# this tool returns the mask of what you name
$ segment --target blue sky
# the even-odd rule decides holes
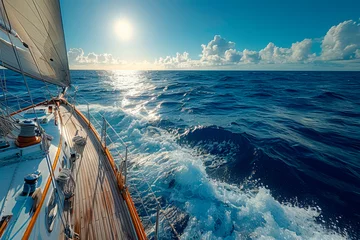
[[[210,1],[198,0],[168,1],[164,0],[154,1],[145,0],[121,1],[79,0],[75,1],[63,0],[61,4],[67,47],[69,51],[70,64],[74,68],[115,68],[125,69],[147,68],[154,69],[171,68],[228,69],[305,68],[312,69],[317,66],[323,68],[338,66],[339,68],[353,69],[359,66],[357,58],[360,58],[360,34],[359,17],[360,1],[308,1]],[[120,18],[130,24],[133,32],[132,37],[124,42],[115,32],[114,25]],[[324,38],[333,26],[337,28],[327,37],[327,41],[323,43]],[[263,51],[270,43],[275,45],[266,52]],[[220,51],[213,51],[214,48],[223,49]],[[292,48],[293,43],[300,43]],[[302,42],[305,38],[310,40]],[[338,53],[344,50],[344,54]]]

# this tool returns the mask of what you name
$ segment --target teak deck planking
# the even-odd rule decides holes
[[[62,118],[62,123],[63,135],[68,145],[76,150],[81,156],[76,160],[73,173],[76,184],[75,195],[73,201],[73,213],[71,217],[74,224],[72,228],[80,235],[80,239],[136,239],[136,235],[133,229],[131,219],[127,211],[127,207],[116,184],[116,179],[108,161],[101,150],[100,144],[93,133],[80,118],[76,116],[76,113],[72,114],[67,107],[61,106],[60,111]],[[87,140],[85,146],[78,146],[73,143],[72,138],[77,135],[84,136]],[[65,235],[61,234],[60,239],[65,239]]]

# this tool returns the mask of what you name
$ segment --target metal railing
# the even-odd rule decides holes
[[[139,171],[138,177],[132,177],[128,173],[128,168],[130,165],[128,156],[129,154],[129,146],[117,132],[114,128],[108,121],[104,115],[99,112],[91,113],[91,105],[87,100],[75,93],[72,95],[67,95],[67,101],[79,110],[80,107],[84,115],[88,118],[89,128],[91,124],[100,138],[101,143],[110,151],[116,165],[117,171],[124,176],[124,185],[129,190],[144,227],[146,234],[149,239],[159,239],[160,234],[161,232],[161,238],[180,239],[179,235],[167,214],[169,206],[165,209],[163,209],[162,205],[144,175]]]
[[[26,107],[28,107],[32,105],[28,92],[23,91],[19,93],[15,94],[12,93],[2,88],[0,92],[0,107],[8,114],[15,112]],[[34,102],[39,102],[50,99],[46,86],[45,86],[33,90],[31,91],[34,96],[37,96],[34,98]]]
[[[92,126],[97,135],[100,136],[101,143],[110,151],[115,163],[117,172],[124,176],[124,185],[129,191],[144,227],[146,234],[149,239],[158,239],[162,238],[179,239],[180,237],[167,214],[170,207],[163,206],[160,202],[146,178],[140,170],[136,177],[128,173],[128,168],[132,164],[129,160],[129,146],[108,121],[104,115],[99,112],[91,112],[91,104],[85,99],[77,94],[76,90],[71,95],[71,91],[67,95],[68,102],[74,107],[73,111],[81,106],[83,107],[81,110],[88,120],[89,128]],[[12,94],[4,90],[0,98],[0,106],[9,113],[15,112],[26,107],[31,106],[31,102],[27,93]],[[45,86],[32,91],[38,102],[52,99],[48,95]],[[23,113],[18,113],[22,116]]]

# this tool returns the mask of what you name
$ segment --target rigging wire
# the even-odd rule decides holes
[[[149,191],[149,193],[156,203],[160,208],[160,210],[163,214],[164,219],[165,218],[169,225],[173,233],[177,239],[181,239],[179,234],[175,228],[174,225],[167,215],[161,204],[156,196],[156,195],[147,181],[145,181],[146,177],[144,175],[140,170],[139,172],[141,176],[142,180],[141,182],[146,182],[144,183],[148,186],[147,187],[146,191]],[[110,124],[105,120],[107,125],[110,127],[107,129],[110,129],[114,132],[116,137],[119,139],[121,144],[125,147],[127,147],[127,145],[120,136]],[[136,188],[135,190],[140,198],[141,205],[143,206],[146,213],[149,218],[150,223],[151,222],[150,217],[148,213],[148,209],[146,208],[144,203],[141,197],[140,191],[134,186]],[[89,105],[89,102],[81,96],[77,95],[77,99],[82,99],[85,103]],[[116,147],[116,152],[117,152],[121,159],[123,159],[123,158],[119,150]],[[105,119],[105,116],[99,112],[97,113],[100,117]],[[94,116],[92,116],[96,123],[101,127],[101,125],[96,119]],[[111,139],[109,135],[107,133],[107,136],[111,142],[115,145],[115,142]],[[89,112],[90,116],[92,115]],[[76,90],[77,92],[77,87]]]
[[[0,122],[0,133],[6,142],[5,136],[11,131],[12,124],[10,123],[9,125],[8,118],[7,120],[9,113],[8,115],[7,98],[6,89],[5,76],[5,72],[4,75],[4,81],[0,76],[0,82],[4,98],[5,113],[1,108],[1,118],[2,122]],[[1,52],[1,48],[0,51],[0,59],[2,60]],[[2,103],[1,104],[2,106]]]
[[[18,55],[17,49],[13,42],[9,32],[7,34],[11,43],[15,57],[16,57],[17,63],[21,71],[21,74],[23,78],[24,83],[28,92],[32,106],[33,111],[35,116],[36,116],[36,121],[38,128],[41,132],[42,138],[42,150],[44,151],[48,168],[50,175],[51,180],[54,190],[57,194],[58,198],[58,200],[62,200],[61,199],[56,187],[56,183],[54,183],[55,179],[55,176],[52,168],[51,167],[49,153],[46,149],[44,145],[45,145],[45,140],[44,133],[41,127],[40,126],[34,103],[29,86],[28,86],[26,78],[24,73],[23,70],[20,59]],[[68,225],[65,225],[62,214],[60,214],[60,216],[64,229],[68,229],[67,228]],[[7,17],[7,11],[3,4],[3,9]],[[60,207],[61,203],[60,205],[59,203],[59,209]],[[41,75],[40,71],[39,74]]]
[[[4,64],[2,58],[2,52],[0,48],[0,54],[1,64],[3,68],[3,78],[0,78],[2,90],[3,90],[5,106],[9,105],[7,103],[7,93],[6,80],[5,69]],[[5,110],[7,114],[8,116],[9,114],[7,106]]]
[[[50,61],[54,62],[53,55],[55,51],[57,58],[59,58],[58,65],[54,69],[53,65],[48,63],[50,68],[59,71],[55,71],[55,74],[61,74],[65,73],[64,77],[65,82],[59,85],[64,86],[70,84],[70,77],[66,55],[66,50],[62,55],[58,50],[57,45],[61,43],[64,45],[64,49],[66,49],[66,45],[62,34],[62,40],[55,45],[53,39],[50,34],[57,30],[57,27],[61,27],[63,32],[63,27],[60,16],[60,26],[55,25],[55,30],[52,26],[46,27],[45,22],[49,21],[38,5],[33,1],[33,7],[31,7],[29,1],[25,1],[29,6],[29,10],[35,15],[39,15],[40,24],[36,24],[32,23],[30,19],[21,14],[21,12],[9,1],[6,3],[10,6],[25,19],[37,30],[42,38],[44,38],[40,40],[45,40],[49,39],[51,43],[52,47],[50,45],[47,49],[42,45],[38,47],[39,42],[34,40],[25,29],[23,29],[33,42],[35,47],[38,51],[40,55],[39,57],[45,59],[49,60],[48,56],[50,57]],[[6,18],[6,20],[3,16],[3,31],[12,35],[20,41],[25,48],[29,47],[27,43],[14,31],[10,23],[9,17],[5,8],[4,0],[0,0],[0,10]],[[43,81],[47,81],[52,84],[55,79],[45,80],[44,75],[42,78],[37,76],[31,76],[29,73],[29,76],[37,79]],[[41,29],[37,26],[44,26]],[[59,8],[58,10],[60,11],[60,6],[56,6]],[[42,16],[40,13],[43,13],[43,18]],[[52,48],[54,52],[51,52]],[[21,69],[17,69],[18,72]],[[33,9],[35,7],[36,11]],[[44,33],[41,32],[44,31]]]

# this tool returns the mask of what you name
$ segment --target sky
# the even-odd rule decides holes
[[[298,1],[278,0],[227,1],[197,0],[141,0],[124,1],[120,0],[61,0],[61,6],[69,61],[71,69],[205,69],[254,70],[360,70],[360,0],[327,1],[307,0]]]

